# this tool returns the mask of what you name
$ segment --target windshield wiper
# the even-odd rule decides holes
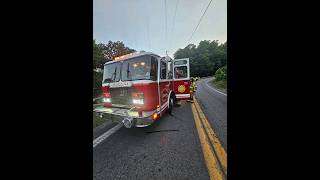
[[[111,82],[111,78],[106,78],[103,82],[103,83],[107,83]]]
[[[116,78],[117,66],[116,66],[115,70],[112,75],[111,78],[112,82],[114,82]]]
[[[129,68],[129,64],[128,62],[127,69],[127,79],[129,79],[130,72]]]

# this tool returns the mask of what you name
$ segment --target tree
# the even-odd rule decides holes
[[[200,42],[198,46],[191,44],[187,45],[185,48],[181,49],[181,48],[177,50],[174,54],[174,58],[176,59],[185,58],[189,58],[190,60],[190,72],[191,76],[201,76],[199,77],[207,76],[211,76],[213,71],[214,72],[218,69],[227,64],[227,42],[221,44],[216,40],[212,41],[206,40]]]
[[[93,70],[97,68],[97,67],[101,67],[105,61],[104,55],[103,52],[103,47],[102,49],[103,44],[96,44],[95,40],[93,40]],[[94,97],[98,96],[101,92],[101,91],[102,73],[93,71],[93,95]]]
[[[119,41],[114,42],[110,41],[106,44],[101,43],[97,44],[95,40],[93,40],[93,82],[94,96],[98,95],[101,89],[101,86],[103,74],[102,72],[95,72],[94,69],[99,68],[103,68],[104,64],[109,61],[113,60],[115,57],[125,55],[130,53],[135,52],[135,50],[125,46],[123,42]]]
[[[217,82],[218,81],[227,80],[227,65],[224,66],[220,68],[215,72],[215,77]]]
[[[93,69],[96,69],[98,67],[102,67],[100,66],[104,64],[106,60],[103,53],[103,46],[105,45],[101,44],[96,44],[95,40],[93,40]]]
[[[116,57],[128,54],[137,51],[135,50],[125,46],[123,42],[119,41],[114,42],[110,41],[104,46],[103,51],[103,52],[106,58],[112,60]]]
[[[103,43],[96,44],[95,40],[93,40],[93,68],[103,68],[103,65],[107,62],[113,60],[114,60],[115,57],[125,55],[137,51],[135,50],[125,46],[123,42],[119,41],[114,42],[110,41],[109,40],[107,44],[101,44]]]

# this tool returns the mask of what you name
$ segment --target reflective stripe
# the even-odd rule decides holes
[[[179,98],[186,98],[190,97],[190,94],[176,94],[176,97]]]
[[[146,80],[134,80],[136,81],[131,81],[133,85],[134,84],[144,84],[155,83],[158,81]]]
[[[172,80],[173,79],[169,79],[165,80],[160,80],[160,82],[171,82]]]
[[[146,80],[136,80],[134,81],[120,81],[123,82],[128,82],[134,84],[146,84],[155,83],[158,81]],[[118,83],[119,82],[115,82],[111,83],[103,83],[102,85],[103,87],[113,85],[114,83]]]
[[[161,107],[161,111],[162,110],[168,105],[168,102],[164,103]]]

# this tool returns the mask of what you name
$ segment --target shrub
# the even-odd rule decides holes
[[[227,80],[227,66],[228,65],[224,66],[218,69],[215,73],[215,75],[216,81]]]
[[[100,94],[101,93],[102,81],[103,77],[103,73],[101,72],[97,72],[93,71],[93,95],[96,96]]]

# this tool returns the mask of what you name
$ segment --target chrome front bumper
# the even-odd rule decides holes
[[[126,128],[135,127],[145,127],[151,125],[153,122],[152,116],[156,111],[157,110],[151,111],[143,111],[141,116],[139,116],[139,113],[133,109],[129,109],[110,107],[105,107],[101,106],[103,107],[97,107],[92,111],[96,112],[97,117],[105,119],[124,124]]]

